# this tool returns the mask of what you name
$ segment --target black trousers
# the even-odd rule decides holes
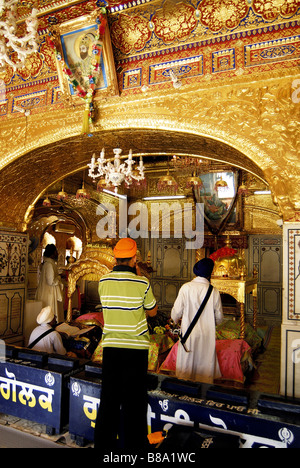
[[[104,347],[103,352],[102,379],[101,400],[96,422],[95,431],[94,447],[104,453],[120,449],[127,451],[135,451],[144,450],[147,446],[147,408],[148,404],[147,391],[148,350],[139,350],[119,348],[114,348]]]

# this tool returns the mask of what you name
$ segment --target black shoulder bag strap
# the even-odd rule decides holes
[[[205,307],[213,289],[213,287],[210,283],[207,293],[196,314],[189,326],[184,336],[180,336],[180,340],[186,352],[191,352],[189,351],[188,351],[185,345],[185,343],[193,329],[195,325],[203,311]]]
[[[31,344],[27,346],[28,349],[32,349],[40,340],[52,332],[55,331],[53,328],[47,330],[34,340]]]

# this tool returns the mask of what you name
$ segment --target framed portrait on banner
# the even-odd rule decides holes
[[[108,25],[103,35],[99,40],[99,10],[95,10],[92,14],[80,17],[52,27],[51,30],[56,49],[56,57],[60,86],[64,95],[76,97],[80,89],[88,91],[91,85],[91,80],[93,80],[93,88],[94,98],[119,95],[118,84]],[[99,57],[100,63],[95,66],[98,57],[99,47],[101,50]]]

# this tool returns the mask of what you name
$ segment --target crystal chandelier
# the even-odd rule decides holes
[[[114,155],[114,159],[113,164],[105,159],[105,153],[103,148],[97,161],[94,153],[91,159],[91,163],[87,166],[90,168],[88,174],[93,179],[104,176],[106,185],[114,187],[115,194],[117,193],[119,185],[120,186],[124,180],[129,187],[134,181],[141,181],[145,179],[142,156],[141,155],[139,165],[134,171],[133,168],[134,162],[131,149],[129,152],[128,159],[121,163],[121,158],[122,149],[118,148],[113,149]]]
[[[0,72],[4,71],[7,65],[12,67],[14,71],[23,67],[27,56],[37,51],[38,47],[36,40],[38,23],[37,16],[37,10],[33,9],[30,16],[26,20],[26,26],[27,32],[23,37],[17,36],[17,26],[16,22],[17,18],[17,14],[16,9],[18,0],[0,0]]]
[[[185,172],[183,173],[189,172],[192,170],[196,171],[201,170],[201,172],[206,171],[209,165],[209,161],[190,156],[181,156],[173,155],[172,160],[171,158],[170,164],[175,170],[181,172],[179,173]]]

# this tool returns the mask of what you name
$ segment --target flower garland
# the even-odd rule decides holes
[[[56,46],[51,37],[52,33],[50,32],[47,38],[48,45],[55,50],[56,57],[62,64],[62,68],[74,90],[75,94],[85,100],[85,107],[83,121],[82,133],[92,136],[90,132],[90,124],[92,123],[93,109],[94,111],[93,102],[93,98],[95,91],[96,84],[100,71],[100,66],[102,51],[102,43],[104,36],[107,23],[106,13],[106,9],[103,7],[99,16],[96,20],[98,28],[94,43],[92,45],[92,52],[93,58],[91,62],[91,68],[88,77],[88,84],[87,88],[83,87],[78,81],[71,70],[63,59],[61,53],[57,51]]]

